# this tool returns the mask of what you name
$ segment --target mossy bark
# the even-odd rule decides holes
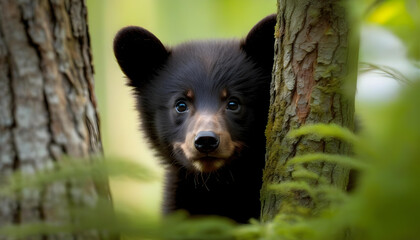
[[[285,181],[292,180],[293,167],[285,167],[286,162],[295,156],[315,152],[321,152],[341,154],[349,154],[350,146],[335,139],[321,139],[310,136],[305,136],[295,139],[285,137],[287,133],[304,125],[319,123],[332,123],[353,129],[354,104],[354,88],[356,75],[357,57],[357,47],[350,37],[349,25],[346,15],[345,8],[340,1],[332,0],[278,0],[278,22],[276,28],[275,59],[271,89],[271,102],[268,123],[266,131],[267,143],[266,166],[264,170],[263,183],[261,194],[262,207],[261,216],[263,221],[271,220],[278,213],[282,211],[284,196],[270,190],[270,185]],[[331,163],[318,162],[303,165],[305,168],[327,179],[332,184],[342,189],[347,187],[350,169]],[[302,192],[296,192],[294,201],[299,205],[310,208],[314,207],[310,197]],[[317,181],[311,181],[310,184],[317,184]]]
[[[89,157],[102,155],[102,145],[100,137],[99,122],[94,90],[92,58],[87,23],[87,11],[84,1],[78,0],[65,1],[61,0],[0,0],[0,186],[5,183],[4,179],[19,170],[26,177],[41,171],[54,171],[54,163],[60,161],[64,155],[88,161]],[[92,206],[98,201],[100,193],[97,187],[92,181],[83,186],[70,182],[65,183],[61,182],[51,184],[42,190],[34,189],[25,189],[17,193],[14,198],[0,197],[0,227],[12,224],[23,224],[43,222],[58,224],[63,221],[72,221],[68,208],[72,206]],[[30,237],[29,239],[100,239],[102,235],[94,231],[75,234],[66,234]],[[1,235],[0,239],[9,239]]]

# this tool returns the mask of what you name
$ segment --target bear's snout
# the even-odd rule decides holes
[[[202,153],[209,153],[214,151],[218,148],[220,140],[218,135],[212,131],[202,131],[197,134],[195,138],[194,145],[197,150]]]
[[[235,150],[240,151],[242,144],[239,142],[234,142],[231,137],[230,133],[227,128],[224,116],[222,113],[196,112],[189,120],[186,135],[184,141],[180,142],[176,142],[172,145],[176,151],[183,154],[182,155],[185,159],[184,165],[193,167],[193,169],[202,172],[211,172],[216,170],[223,166],[235,156]]]

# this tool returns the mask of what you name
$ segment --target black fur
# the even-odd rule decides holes
[[[250,32],[244,40],[195,41],[182,44],[171,49],[167,48],[151,33],[141,27],[128,27],[119,31],[114,41],[114,52],[120,66],[129,79],[129,84],[134,89],[143,130],[154,148],[163,160],[166,170],[164,210],[166,213],[183,208],[193,215],[217,215],[229,217],[239,222],[245,222],[252,218],[258,218],[260,209],[259,193],[262,182],[262,170],[264,166],[265,144],[264,130],[266,125],[269,100],[269,90],[273,57],[275,15],[271,15],[260,21]],[[203,112],[219,116],[218,121],[229,134],[233,142],[238,142],[241,146],[236,149],[233,155],[226,159],[226,164],[216,171],[206,172],[197,171],[184,152],[174,148],[174,143],[185,143],[187,134],[192,131],[192,122]],[[190,110],[182,115],[174,109],[177,99],[184,99]],[[240,111],[225,111],[228,99],[234,99],[240,102]],[[189,96],[187,92],[192,92],[194,97]],[[220,97],[225,90],[226,96]]]

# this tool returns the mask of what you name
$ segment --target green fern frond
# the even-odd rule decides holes
[[[312,191],[314,190],[312,186],[311,186],[305,181],[286,181],[279,184],[273,184],[269,186],[269,189],[280,193],[286,195],[292,194],[291,193],[291,191],[296,191],[294,190],[300,191],[304,191],[310,194],[310,195],[315,193]]]
[[[288,161],[285,166],[289,166],[295,164],[307,163],[319,161],[323,161],[333,163],[339,164],[344,166],[359,170],[363,170],[367,169],[369,165],[360,161],[357,159],[352,157],[341,155],[336,154],[318,153],[310,153],[312,154],[308,154],[296,156]]]
[[[295,179],[306,179],[317,180],[317,182],[320,178],[321,177],[317,174],[304,168],[300,168],[302,169],[295,169],[292,173],[292,177]]]
[[[301,136],[310,134],[314,134],[320,137],[330,137],[337,138],[341,140],[345,141],[354,145],[358,143],[360,140],[358,136],[357,136],[348,129],[347,129],[335,124],[314,124],[312,125],[307,125],[303,126],[298,129],[290,131],[287,136],[287,137],[292,138],[296,138]]]
[[[35,174],[30,174],[18,171],[14,174],[5,180],[9,184],[0,187],[0,196],[3,195],[11,196],[17,191],[27,188],[41,188],[49,184],[56,182],[63,182],[71,180],[72,182],[92,180],[97,182],[102,181],[107,181],[108,177],[122,177],[145,181],[151,181],[157,179],[156,175],[141,165],[121,159],[97,159],[93,161],[85,159],[69,159],[63,158],[60,162],[55,164],[52,168],[41,171]]]

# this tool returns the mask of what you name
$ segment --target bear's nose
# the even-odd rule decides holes
[[[219,144],[219,138],[214,132],[210,131],[201,131],[196,135],[194,144],[195,144],[196,149],[202,153],[208,153],[213,151],[216,150]]]

